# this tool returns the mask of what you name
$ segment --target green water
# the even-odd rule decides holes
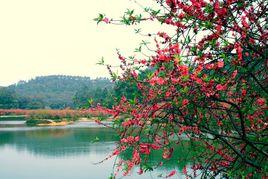
[[[53,127],[41,128],[35,127],[31,128],[23,126],[6,127],[6,121],[2,126],[0,121],[0,178],[3,179],[104,179],[108,178],[113,170],[112,167],[114,162],[114,158],[97,165],[95,163],[99,162],[109,155],[116,145],[117,137],[113,131],[106,128],[98,128],[94,127],[94,124],[82,123],[67,127]],[[177,161],[173,161],[165,168],[161,168],[141,176],[136,173],[137,169],[133,171],[131,176],[123,177],[137,179],[158,178],[157,176],[162,173],[167,174],[170,170],[175,168],[179,170],[188,162],[184,162],[178,165]],[[161,153],[156,153],[153,161],[157,162],[161,161]],[[178,150],[177,154],[181,153],[182,155],[190,152]],[[182,178],[181,174],[179,173],[173,178]],[[96,137],[100,138],[98,142],[92,142]],[[129,156],[121,156],[125,158]]]

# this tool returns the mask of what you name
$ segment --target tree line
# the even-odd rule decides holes
[[[55,75],[50,76],[43,76],[37,77],[28,81],[21,81],[15,84],[5,87],[0,87],[0,108],[3,109],[19,108],[22,109],[38,109],[49,108],[53,109],[74,108],[86,108],[93,107],[99,104],[106,107],[112,107],[116,101],[114,101],[115,95],[120,96],[126,88],[121,84],[116,85],[107,78],[103,78],[91,79],[88,77],[71,76]]]

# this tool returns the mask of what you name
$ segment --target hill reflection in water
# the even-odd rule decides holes
[[[8,131],[0,132],[0,147],[3,146],[10,145],[20,151],[22,150],[26,150],[36,155],[55,156],[83,155],[91,152],[106,153],[114,147],[114,143],[116,140],[116,136],[114,132],[106,128],[70,128],[54,129],[48,128],[50,129],[38,130],[12,131]],[[100,141],[93,143],[93,142],[97,136]]]
[[[85,127],[81,127],[31,128],[0,128],[0,176],[4,179],[48,179],[46,178],[55,179],[73,179],[108,178],[113,169],[114,158],[98,165],[92,164],[102,160],[110,154],[115,147],[118,138],[116,134],[113,130],[107,128]],[[185,165],[190,166],[190,158],[194,153],[189,145],[189,141],[182,141],[182,145],[174,150],[174,156],[171,160],[164,161],[165,165],[152,172],[148,172],[141,176],[137,174],[137,168],[133,171],[131,176],[126,177],[127,179],[136,178],[142,179],[155,178],[162,173],[166,174],[172,170],[177,168],[180,172]],[[153,151],[150,162],[155,164],[163,161],[162,156],[162,151]],[[127,151],[118,157],[125,159],[132,157],[132,151]],[[174,178],[183,178],[179,172]],[[98,137],[98,142],[92,142]]]

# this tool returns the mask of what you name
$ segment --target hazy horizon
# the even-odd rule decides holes
[[[0,34],[0,63],[1,65],[0,86],[7,86],[22,80],[28,80],[37,76],[43,76],[59,74],[78,76],[87,76],[92,78],[109,76],[106,67],[95,65],[103,55],[106,62],[110,64],[115,64],[119,62],[116,53],[116,48],[120,49],[123,54],[131,54],[141,41],[142,37],[134,34],[134,28],[139,28],[139,26],[131,27],[102,24],[98,25],[93,20],[100,13],[104,13],[108,16],[113,18],[122,16],[127,8],[135,8],[138,6],[131,1],[119,0],[115,1],[99,0],[88,1],[84,0],[77,1],[73,0],[65,1],[67,0],[49,0],[45,1],[37,0],[11,0],[0,2],[0,21],[1,25]],[[155,29],[152,25],[150,29]]]
[[[109,76],[105,77],[107,76],[103,76],[95,77],[93,78],[89,76],[77,75],[60,74],[52,74],[50,75],[43,75],[35,76],[31,78],[27,79],[21,79],[13,83],[5,85],[0,85],[0,87],[8,87],[8,86],[16,84],[23,81],[27,82],[31,80],[33,80],[38,77],[42,77],[55,76],[65,76],[80,77],[87,77],[91,79],[92,80],[99,78],[106,78],[111,79]]]

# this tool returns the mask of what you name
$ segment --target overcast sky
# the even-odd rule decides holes
[[[135,4],[127,0],[0,0],[0,86],[5,86],[23,80],[27,80],[37,76],[59,74],[89,76],[93,78],[101,76],[108,76],[106,68],[95,65],[103,55],[106,61],[113,64],[118,62],[115,49],[118,48],[123,52],[131,54],[131,53],[141,40],[141,37],[135,35],[133,28],[123,26],[101,25],[97,25],[92,19],[97,17],[98,13],[103,12],[112,17],[120,17],[127,7],[136,7]]]

